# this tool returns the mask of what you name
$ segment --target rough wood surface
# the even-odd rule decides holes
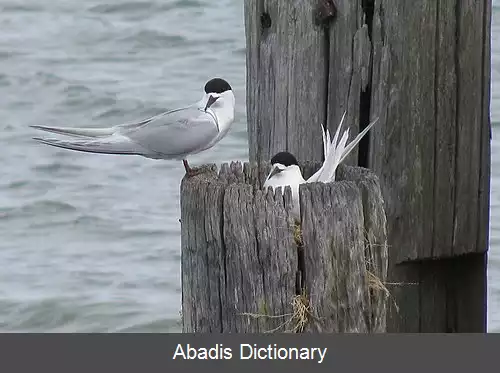
[[[490,154],[489,81],[491,1],[438,1],[404,2],[389,0],[375,0],[372,35],[373,61],[371,116],[381,115],[381,125],[373,127],[370,150],[370,166],[380,178],[387,214],[390,251],[389,281],[399,284],[391,289],[400,308],[399,313],[390,312],[388,330],[404,332],[485,331],[486,298],[482,290],[486,281],[484,264],[488,247]],[[457,323],[466,303],[463,299],[476,299],[466,307],[476,319]],[[464,276],[475,282],[456,292],[451,284],[461,283]],[[458,262],[463,272],[461,276],[452,269]],[[439,259],[438,263],[426,259]]]
[[[360,118],[361,92],[367,88],[370,78],[371,48],[368,27],[364,22],[364,13],[362,7],[363,0],[336,0],[337,15],[326,32],[326,39],[328,47],[328,80],[327,121],[330,131],[335,131],[343,114],[347,109],[344,128],[350,128],[350,133],[353,139],[359,131]],[[355,165],[358,161],[358,152],[353,150],[343,163]]]
[[[332,133],[336,130],[342,116],[347,109],[344,127],[349,128],[352,139],[368,122],[368,117],[358,110],[370,100],[369,91],[366,99],[361,96],[371,83],[371,41],[364,11],[366,0],[304,0],[300,1],[262,0],[245,0],[245,21],[247,49],[247,116],[250,160],[260,163],[267,161],[278,151],[288,150],[304,161],[321,161],[322,155],[320,125],[325,124]],[[365,153],[369,144],[367,136],[359,150],[351,152],[343,163],[354,165],[358,163],[358,154]],[[318,14],[323,14],[323,19],[318,23]]]
[[[247,55],[247,114],[250,157],[250,161],[261,162],[268,161],[272,155],[281,150],[289,150],[300,159],[321,160],[322,154],[320,124],[326,121],[326,84],[328,73],[325,38],[323,27],[313,22],[317,1],[245,0],[245,16]]]
[[[361,193],[354,183],[343,181],[325,186],[319,183],[301,186],[300,190],[304,252],[305,282],[310,304],[314,315],[321,315],[310,324],[310,329],[320,332],[347,332],[366,333],[368,329],[364,315],[367,286],[364,251],[363,212]]]
[[[372,115],[385,111],[382,125],[373,129],[371,149],[371,166],[381,178],[389,219],[390,242],[399,246],[397,261],[448,257],[487,250],[487,245],[479,244],[478,237],[487,235],[488,225],[484,218],[485,194],[481,193],[480,180],[489,174],[489,161],[482,154],[489,154],[489,140],[483,134],[489,131],[489,118],[484,109],[484,101],[489,99],[484,86],[489,85],[488,77],[484,72],[484,60],[490,58],[484,41],[489,38],[487,1],[449,1],[400,2],[387,0],[377,0],[375,4],[373,35],[374,51],[374,67]]]
[[[291,300],[295,292],[297,260],[293,237],[293,225],[289,217],[289,209],[284,208],[290,197],[273,196],[245,183],[245,178],[252,178],[252,173],[244,174],[240,163],[222,166],[219,176],[214,172],[183,179],[181,190],[181,239],[182,253],[183,331],[190,332],[263,332],[275,329],[283,322],[284,318],[253,317],[245,314],[266,315],[271,309],[274,315],[287,315],[291,313]]]
[[[382,332],[386,330],[387,299],[388,291],[387,281],[388,261],[387,230],[387,221],[385,212],[383,199],[378,178],[374,173],[365,168],[340,165],[337,171],[337,180],[354,181],[361,192],[363,206],[364,226],[365,260],[369,278],[370,296],[368,300],[371,312],[370,317],[370,329],[374,332]]]
[[[380,72],[379,76],[384,77],[386,81],[373,82],[375,92],[379,83],[384,87],[383,96],[372,100],[372,114],[376,115],[386,109],[384,121],[372,131],[373,142],[371,148],[372,153],[376,153],[370,164],[380,178],[386,203],[391,238],[390,245],[398,247],[398,261],[421,258],[432,245],[433,235],[433,208],[434,168],[435,114],[434,105],[435,99],[433,94],[435,73],[436,9],[438,2],[434,1],[407,2],[387,1],[375,2],[375,23],[380,22],[379,28],[374,28],[374,49],[382,52],[375,56],[381,61],[374,60],[374,69],[388,69]],[[377,38],[378,33],[382,34],[384,38]]]
[[[346,180],[328,184],[316,183],[301,187],[304,217],[298,232],[291,214],[291,189],[273,191],[261,189],[262,174],[270,165],[233,163],[222,165],[219,174],[212,165],[201,175],[183,179],[181,187],[182,311],[183,332],[319,332],[385,332],[385,321],[387,294],[371,283],[368,271],[384,283],[386,278],[387,254],[384,211],[378,179],[371,172],[355,168],[343,169],[343,175]],[[318,164],[306,166],[314,173]],[[300,326],[299,320],[306,321],[305,328]]]

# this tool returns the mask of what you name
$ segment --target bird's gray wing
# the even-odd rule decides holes
[[[210,143],[218,134],[218,125],[215,116],[211,110],[204,111],[203,109],[195,106],[191,106],[185,108],[169,111],[135,124],[121,125],[119,132],[130,139],[134,142],[149,150],[166,156],[177,157],[181,157],[185,155],[197,153]]]

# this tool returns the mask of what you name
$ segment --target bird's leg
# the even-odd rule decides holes
[[[187,175],[188,174],[191,172],[192,172],[192,170],[189,165],[186,159],[183,159],[183,164]]]
[[[203,170],[198,169],[194,169],[190,167],[186,159],[183,159],[183,163],[186,173],[187,177],[192,177],[199,174],[203,172]]]

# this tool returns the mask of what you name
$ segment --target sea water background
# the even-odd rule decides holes
[[[199,98],[201,87],[209,77],[224,76],[231,82],[237,98],[236,121],[230,134],[212,150],[194,158],[192,162],[222,162],[247,159],[245,99],[245,45],[242,0],[143,0],[139,1],[109,0],[51,0],[29,1],[0,0],[0,7],[0,304],[0,331],[107,332],[164,332],[180,330],[180,259],[179,184],[184,172],[181,162],[152,161],[137,157],[102,156],[65,151],[34,144],[29,124],[44,124],[60,126],[105,126],[139,119]],[[492,32],[492,87],[491,116],[493,125],[491,201],[491,234],[488,275],[488,331],[500,331],[500,1],[494,1]]]

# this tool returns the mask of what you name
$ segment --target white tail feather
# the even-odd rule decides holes
[[[36,140],[47,145],[72,150],[91,153],[113,154],[128,155],[147,155],[147,152],[143,148],[124,137],[118,138],[111,138],[104,140],[79,140],[67,141],[54,139],[34,138]]]
[[[329,131],[325,134],[323,129],[323,141],[327,140],[328,142],[323,144],[324,147],[325,159],[323,164],[319,170],[306,181],[309,182],[314,182],[319,181],[323,182],[334,181],[337,167],[348,155],[378,120],[378,117],[372,122],[356,136],[357,137],[346,146],[349,135],[349,128],[343,133],[342,137],[338,143],[337,142],[343,122],[345,118],[346,112],[344,113],[331,143],[329,141]]]
[[[322,181],[323,179],[322,175],[327,166],[329,167],[328,163],[332,161],[329,157],[331,151],[335,151],[335,147],[337,140],[339,136],[342,125],[345,118],[346,112],[344,112],[338,127],[335,133],[333,140],[331,141],[330,133],[327,128],[325,134],[325,129],[323,125],[321,125],[323,142],[324,161],[323,164],[318,171],[316,171],[306,182],[313,182]]]
[[[329,130],[327,128],[326,133],[326,139],[327,143],[326,150],[327,150],[325,154],[324,153],[324,158],[326,158],[331,147],[330,145],[331,143],[331,139]]]
[[[33,125],[30,127],[48,132],[59,134],[74,136],[91,138],[100,137],[110,136],[114,134],[116,130],[113,128],[72,128],[64,127],[66,128],[58,127],[53,127],[45,126]]]
[[[349,136],[349,128],[343,134],[341,139],[338,144],[333,144],[329,156],[325,161],[324,171],[322,173],[319,178],[319,181],[327,182],[328,181],[333,181],[335,177],[335,172],[337,168],[347,143]]]
[[[346,113],[345,111],[342,117],[333,139],[331,143],[330,149],[335,149],[340,132],[341,129],[345,118]],[[325,154],[325,158],[326,160],[326,156]]]
[[[325,132],[325,129],[322,123],[321,126],[323,145],[323,154],[325,158],[328,152],[329,145],[329,141],[327,140],[327,136]],[[328,134],[328,130],[327,128],[327,132]]]

